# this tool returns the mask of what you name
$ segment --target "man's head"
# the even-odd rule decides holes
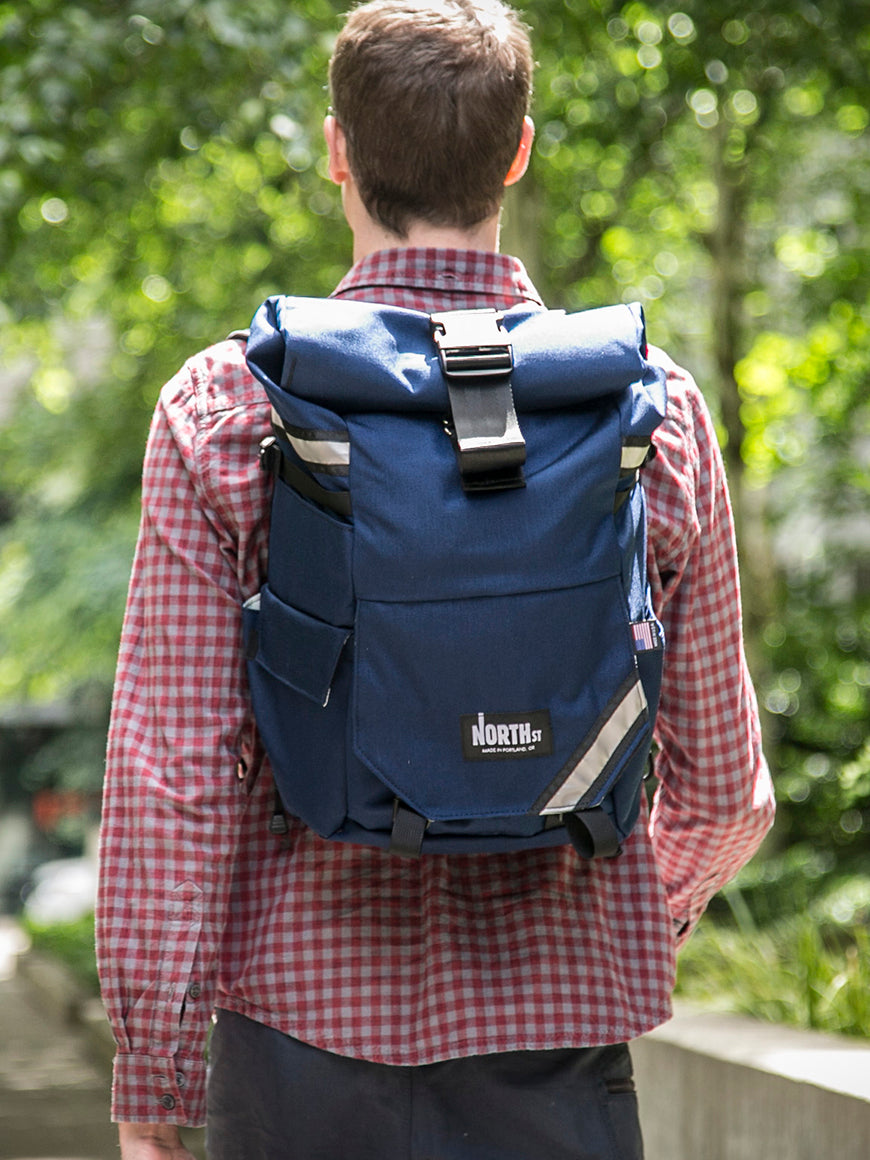
[[[362,201],[371,218],[393,234],[404,238],[412,221],[467,230],[496,213],[521,140],[532,87],[533,60],[528,35],[515,13],[497,0],[372,0],[351,11],[338,39],[329,70],[333,114],[345,137],[348,165]]]

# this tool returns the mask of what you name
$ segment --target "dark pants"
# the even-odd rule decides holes
[[[416,1067],[389,1066],[337,1056],[305,1044],[238,1015],[221,1011],[211,1040],[207,1131],[209,1160],[642,1160],[642,1147],[629,1051],[626,1045],[479,1056]]]

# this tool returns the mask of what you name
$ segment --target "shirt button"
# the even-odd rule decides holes
[[[199,998],[201,994],[201,986],[197,983],[193,983],[188,990],[188,994],[190,998],[195,1000]]]
[[[169,1094],[161,1096],[158,1102],[165,1110],[169,1111],[175,1108],[176,1104],[175,1098]]]
[[[185,1084],[185,1077],[183,1073],[179,1071],[175,1073],[175,1080],[176,1084],[179,1089],[183,1088]]]

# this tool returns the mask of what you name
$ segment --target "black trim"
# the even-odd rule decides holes
[[[570,777],[576,767],[597,739],[605,725],[611,718],[617,705],[623,701],[630,689],[642,682],[634,670],[626,677],[597,718],[581,742],[531,807],[533,813],[541,813],[556,793]],[[640,730],[649,722],[649,712],[647,707],[633,722],[628,732],[624,734],[602,770],[591,785],[586,789],[581,800],[593,800],[598,788],[609,779],[612,769],[624,754],[627,747],[634,742]]]
[[[598,807],[589,810],[565,813],[563,817],[565,828],[576,851],[583,859],[610,858],[619,856],[622,852],[618,834],[614,823],[603,808]]]
[[[391,854],[407,857],[420,857],[424,835],[429,824],[428,820],[396,798],[394,799],[393,822],[389,850]]]
[[[279,436],[285,433],[301,439],[313,441],[325,441],[346,443],[350,442],[349,434],[345,431],[335,431],[303,428],[285,422],[279,413],[280,423],[276,423],[273,417],[271,424],[273,430]]]
[[[352,503],[349,491],[334,491],[326,489],[300,467],[290,461],[283,452],[276,437],[270,436],[263,440],[260,446],[260,462],[263,469],[275,475],[300,495],[345,518],[352,517]]]

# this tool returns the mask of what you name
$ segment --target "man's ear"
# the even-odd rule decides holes
[[[340,185],[346,181],[350,174],[347,158],[346,141],[343,130],[331,113],[324,118],[323,131],[327,146],[329,163],[328,168],[329,177],[335,184]]]
[[[521,138],[517,152],[509,170],[504,180],[505,187],[515,184],[525,173],[529,163],[535,130],[533,120],[527,115],[524,120]]]

